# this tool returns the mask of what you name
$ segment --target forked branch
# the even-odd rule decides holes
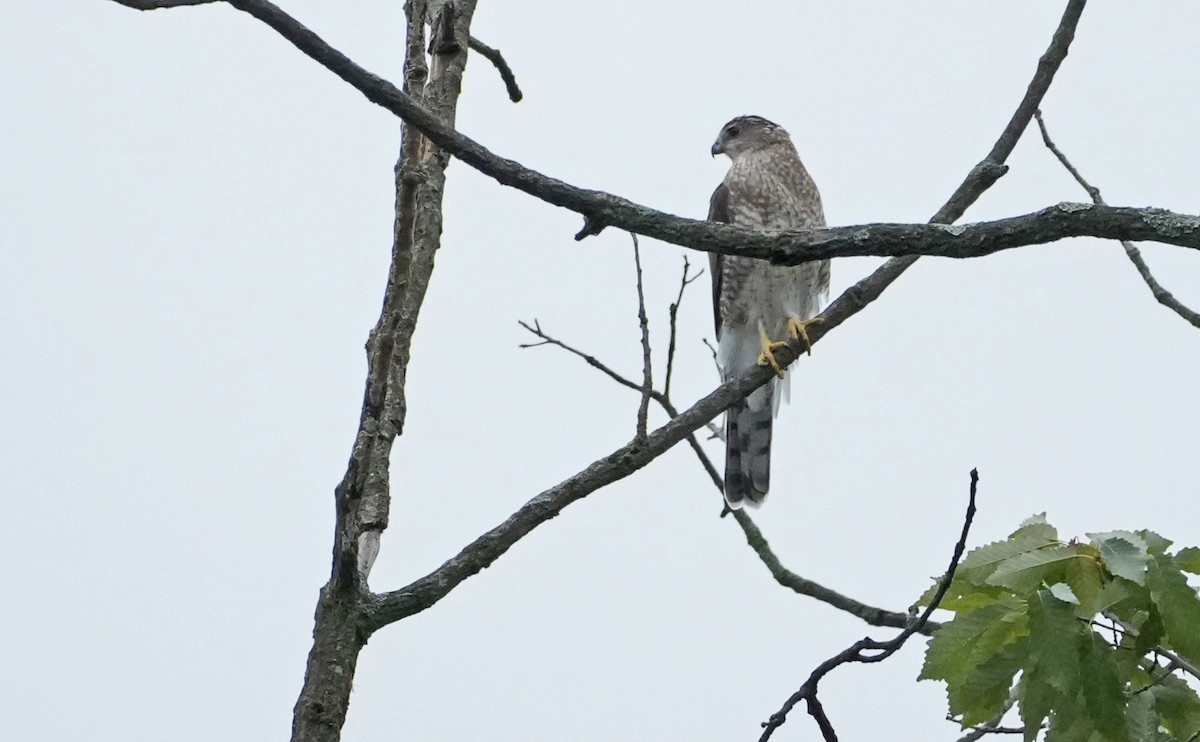
[[[923,628],[946,594],[965,549],[966,543],[976,510],[976,498],[978,478],[977,469],[970,472],[969,498],[963,526],[948,567],[933,598],[923,612],[894,638],[884,642],[865,637],[819,665],[803,684],[763,726],[760,742],[766,742],[780,726],[785,723],[789,712],[801,701],[805,701],[809,714],[813,716],[827,742],[836,742],[837,735],[817,696],[820,681],[833,670],[842,665],[850,663],[875,663],[885,660],[903,647],[909,638]]]
[[[1128,240],[1122,239],[1121,243],[1127,255],[1146,284],[1150,289],[1155,300],[1175,313],[1195,327],[1200,328],[1200,314],[1186,306],[1156,280],[1143,258],[1139,249]],[[1084,190],[1088,193],[1094,204],[1101,206],[1106,205],[1099,189],[1090,184],[1051,139],[1041,113],[1037,111],[1035,115],[1044,144]]]

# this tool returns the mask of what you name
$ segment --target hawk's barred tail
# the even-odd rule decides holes
[[[773,418],[773,404],[768,403],[753,409],[745,400],[727,410],[726,416],[726,448],[725,497],[730,508],[738,509],[745,505],[756,507],[762,504],[768,492],[770,471],[770,453]]]

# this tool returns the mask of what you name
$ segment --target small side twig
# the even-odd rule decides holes
[[[687,286],[703,275],[703,269],[689,277],[690,261],[685,253],[683,260],[683,272],[676,300],[669,307],[669,338],[666,367],[663,391],[664,396],[669,397],[673,372],[673,364],[677,343],[677,316]]]
[[[643,359],[643,380],[640,389],[642,395],[637,414],[637,426],[636,435],[638,440],[644,441],[648,435],[648,414],[649,404],[654,391],[653,385],[651,349],[649,335],[648,318],[645,305],[643,274],[640,258],[640,250],[637,235],[630,232],[632,238],[636,271],[636,282],[638,301],[638,315],[640,330]]]
[[[479,54],[490,61],[500,74],[511,102],[517,103],[522,100],[523,94],[518,85],[513,72],[499,50],[488,46],[474,36],[469,36],[469,49]]]
[[[1186,306],[1156,280],[1142,256],[1139,249],[1128,240],[1119,241],[1130,260],[1152,293],[1156,301],[1174,312],[1195,327],[1200,328],[1200,314]],[[1089,183],[1050,138],[1042,113],[1039,109],[1034,115],[1040,131],[1043,143],[1085,191],[1096,205],[1107,205],[1098,188]]]
[[[1166,649],[1160,645],[1153,648],[1154,653],[1165,658],[1178,669],[1182,670],[1196,679],[1200,681],[1200,669],[1193,664],[1176,653]],[[1102,614],[1115,625],[1120,627],[1123,633],[1136,637],[1138,633],[1136,627],[1109,612]]]
[[[789,697],[778,712],[772,714],[768,721],[763,723],[764,730],[759,742],[766,742],[780,726],[785,723],[789,712],[802,700],[806,701],[808,712],[816,720],[826,742],[836,742],[837,737],[817,697],[818,686],[821,679],[835,668],[848,663],[873,663],[883,661],[899,650],[913,634],[922,629],[947,592],[965,549],[967,538],[976,512],[977,470],[972,468],[970,476],[969,500],[961,533],[949,565],[936,593],[923,613],[891,640],[882,643],[867,637],[856,642],[845,650],[821,663],[798,690]]]

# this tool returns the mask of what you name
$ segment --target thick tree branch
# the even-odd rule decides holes
[[[1158,282],[1143,259],[1139,249],[1127,240],[1120,240],[1127,255],[1150,290],[1156,301],[1173,311],[1195,327],[1200,328],[1200,314],[1188,308]],[[1044,144],[1086,192],[1096,205],[1107,205],[1098,189],[1090,184],[1051,139],[1040,111],[1035,114]]]
[[[819,682],[827,674],[841,665],[851,663],[874,663],[883,661],[899,650],[913,634],[920,632],[945,595],[965,550],[966,543],[976,510],[976,499],[978,479],[977,469],[970,472],[969,500],[962,529],[947,570],[933,598],[922,614],[907,626],[894,638],[884,643],[865,637],[819,665],[804,683],[763,726],[764,730],[759,742],[766,742],[780,726],[784,724],[790,711],[802,700],[806,701],[808,711],[816,720],[827,742],[835,741],[837,737],[817,698]]]
[[[935,226],[897,225],[869,225],[823,230],[769,234],[672,216],[607,193],[576,187],[498,156],[462,134],[387,81],[364,70],[268,0],[224,0],[269,25],[306,54],[352,85],[369,99],[420,129],[439,147],[501,183],[523,191],[542,200],[583,214],[590,225],[585,232],[612,226],[677,245],[708,251],[766,258],[784,264],[837,257],[869,255],[898,256],[931,255],[962,258],[983,256],[1000,250],[1080,236],[1151,241],[1200,248],[1200,217],[1152,209],[1117,209],[1095,206],[1080,210],[1065,204],[1023,217],[951,229]],[[930,221],[931,225],[951,224],[1005,171],[1004,162],[1037,109],[1067,51],[1086,0],[1070,0],[1056,33],[1018,107],[988,156],[976,166],[944,207]],[[860,286],[863,293],[879,291],[908,267],[893,260]]]
[[[402,134],[401,154],[395,170],[396,203],[391,265],[380,316],[367,342],[368,373],[358,431],[344,478],[336,489],[336,521],[333,566],[330,582],[320,592],[304,684],[294,709],[292,742],[335,742],[345,721],[358,655],[368,636],[362,620],[367,578],[378,550],[380,534],[387,527],[391,496],[389,462],[394,437],[401,432],[406,414],[405,389],[411,341],[440,242],[443,193],[448,159],[415,128],[405,125]],[[408,23],[405,70],[406,88],[440,119],[453,123],[466,57],[466,45],[439,44],[427,64],[424,47],[425,0],[410,0],[405,7]],[[466,39],[475,1],[459,0],[454,16],[443,15],[434,30],[441,38]]]
[[[210,4],[214,4],[223,0],[113,0],[118,4],[138,10],[150,10],[163,9]]]

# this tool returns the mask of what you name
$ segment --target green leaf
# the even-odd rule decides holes
[[[918,679],[946,680],[949,685],[960,684],[968,673],[1008,645],[1014,643],[1026,633],[1024,607],[1020,601],[1009,597],[1002,601],[986,607],[960,613],[950,622],[938,629],[928,641],[924,664]]]
[[[1106,567],[1111,574],[1124,578],[1139,585],[1145,585],[1145,575],[1149,559],[1144,541],[1134,533],[1116,532],[1122,535],[1114,535],[1101,539],[1094,538],[1104,560]],[[1128,537],[1131,537],[1137,541],[1131,541]]]
[[[1001,563],[987,579],[988,583],[1008,587],[1021,596],[1034,592],[1045,583],[1059,582],[1065,574],[1065,563],[1069,560],[1077,558],[1068,547],[1057,544],[1019,554]]]
[[[1079,664],[1083,634],[1086,630],[1076,618],[1070,606],[1056,599],[1046,590],[1041,590],[1031,597],[1028,604],[1028,624],[1029,636],[1028,655],[1024,667],[1026,678],[1032,682],[1050,685],[1058,691],[1071,697],[1078,693]]]
[[[1195,574],[1200,574],[1200,548],[1192,547],[1188,547],[1181,550],[1175,555],[1174,560],[1176,564],[1181,570]]]
[[[1022,533],[1019,529],[1008,540],[994,542],[971,550],[961,562],[956,574],[975,582],[983,582],[997,566],[1016,556],[1058,543],[1055,538],[1035,533]]]
[[[961,683],[948,684],[948,699],[951,713],[960,717],[964,728],[986,722],[1000,714],[1008,697],[1015,674],[1020,670],[1025,653],[1024,639],[1016,643],[1005,646],[1003,650],[989,658],[964,677]]]
[[[1171,558],[1164,556],[1156,557],[1150,562],[1147,580],[1152,599],[1158,610],[1169,646],[1194,663],[1200,662],[1200,598]]]
[[[1132,695],[1129,700],[1126,711],[1126,717],[1128,722],[1130,742],[1158,742],[1159,728],[1158,714],[1155,709],[1155,699],[1151,693],[1143,692]]]
[[[1153,555],[1162,555],[1174,543],[1170,540],[1165,538],[1156,532],[1144,529],[1134,532],[1144,540],[1147,545],[1147,552]]]
[[[1113,649],[1092,631],[1088,640],[1080,643],[1080,678],[1085,704],[1092,724],[1104,738],[1113,742],[1128,742],[1129,735],[1125,719],[1125,708],[1124,683],[1118,678],[1117,665],[1112,655]]]
[[[1119,604],[1132,599],[1136,599],[1135,603],[1149,605],[1149,593],[1143,588],[1127,580],[1118,578],[1111,580],[1104,584],[1100,594],[1097,598],[1094,608],[1096,613],[1101,613],[1113,608],[1117,608]],[[1128,611],[1117,611],[1123,618],[1127,618]]]
[[[1022,674],[1018,689],[1018,713],[1025,731],[1024,736],[1025,742],[1031,742],[1039,735],[1041,725],[1050,714],[1053,708],[1061,703],[1061,693],[1041,676],[1032,674],[1027,671]]]
[[[1079,600],[1079,607],[1075,613],[1081,618],[1089,619],[1101,610],[1097,607],[1104,589],[1104,585],[1101,564],[1089,553],[1082,553],[1076,548],[1077,558],[1067,562],[1065,566],[1064,579]]]
[[[1153,695],[1161,724],[1178,739],[1187,740],[1200,730],[1200,697],[1187,683],[1176,676],[1172,675],[1165,678],[1145,692]]]
[[[1042,512],[1029,517],[1019,525],[1017,530],[1010,534],[1009,540],[1028,537],[1035,537],[1049,542],[1058,541],[1057,530],[1046,521],[1046,513]]]
[[[961,579],[957,573],[939,604],[939,608],[958,612],[971,610],[995,603],[1005,596],[1009,595],[1008,591],[1001,587],[975,583]],[[927,606],[932,600],[940,586],[941,578],[938,578],[917,601],[918,605]]]
[[[1080,601],[1070,586],[1064,582],[1060,582],[1048,587],[1049,591],[1056,599],[1074,605],[1080,605]]]
[[[1121,530],[1093,533],[1086,534],[1092,542],[1098,549],[1102,542],[1116,538],[1126,541],[1133,545],[1142,553],[1148,552],[1148,543],[1141,535],[1133,531]]]
[[[1076,692],[1072,695],[1060,699],[1050,716],[1049,728],[1046,735],[1046,742],[1090,742],[1094,731],[1087,714],[1084,701],[1081,693]]]

